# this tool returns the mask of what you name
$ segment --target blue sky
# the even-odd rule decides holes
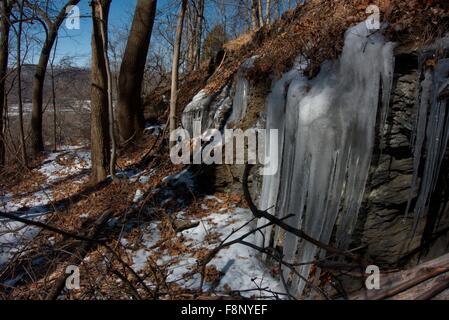
[[[80,30],[69,30],[65,27],[65,23],[62,25],[59,36],[56,54],[56,64],[62,58],[66,56],[72,57],[75,64],[79,66],[90,66],[91,52],[90,47],[91,43],[92,23],[90,16],[91,15],[90,0],[81,0],[78,6],[81,14]],[[109,33],[112,38],[114,29],[123,29],[123,26],[129,26],[133,16],[137,0],[112,0],[109,18]],[[168,14],[177,14],[180,5],[180,1],[172,0],[158,0],[157,7],[159,19]],[[215,24],[221,22],[222,17],[218,11],[214,2],[206,0],[206,15],[207,23],[206,28],[209,28]],[[225,2],[227,9],[233,12],[238,9],[231,1]],[[39,51],[31,55],[33,60],[37,60]]]
[[[75,58],[74,62],[80,66],[88,66],[90,63],[90,47],[92,27],[92,22],[90,17],[84,17],[91,15],[90,0],[81,0],[79,5],[81,17],[80,30],[69,30],[63,25],[60,31],[56,55],[56,63],[64,56],[69,56]],[[121,27],[130,25],[134,12],[137,0],[112,0],[111,5],[109,19],[109,32],[111,37],[115,27]],[[177,14],[179,10],[180,1],[172,0],[158,0],[157,5],[157,10],[159,19],[165,15],[170,14]],[[221,22],[222,17],[218,14],[215,2],[205,0],[206,7],[205,10],[207,20],[207,24],[206,28],[213,26],[216,22]],[[225,2],[227,9],[235,12],[237,7],[231,2]],[[37,55],[34,59],[37,59]]]
[[[80,30],[69,30],[63,25],[58,42],[56,56],[58,60],[65,56],[77,56],[76,64],[81,65],[88,65],[90,60],[90,47],[92,27],[91,18],[82,18],[80,24]],[[113,26],[119,26],[129,24],[135,8],[136,0],[113,0],[111,4],[109,27],[113,30]],[[81,0],[79,5],[81,16],[91,16],[91,9],[89,6],[89,0]],[[165,1],[159,1],[162,3]]]

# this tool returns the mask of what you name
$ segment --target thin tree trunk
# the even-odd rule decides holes
[[[271,22],[271,0],[266,0],[266,23],[268,26]]]
[[[262,0],[258,0],[258,12],[259,22],[260,26],[263,26],[264,25],[263,12]]]
[[[116,161],[116,156],[117,152],[115,136],[114,129],[114,119],[113,100],[112,87],[113,83],[108,52],[108,36],[107,32],[108,28],[107,25],[107,21],[105,18],[105,14],[102,9],[100,12],[100,18],[102,23],[100,25],[101,35],[103,43],[103,53],[106,66],[107,84],[108,102],[109,124],[109,133],[111,141],[111,155],[110,166],[109,171],[112,179],[116,179],[115,173]]]
[[[251,17],[253,30],[256,31],[260,28],[259,12],[258,7],[258,0],[251,0]]]
[[[196,21],[197,27],[197,32],[195,40],[195,45],[196,49],[195,56],[195,65],[194,70],[195,70],[199,69],[201,60],[201,51],[202,43],[203,27],[204,9],[205,5],[204,4],[204,0],[199,0],[198,3],[198,8],[197,23]],[[225,29],[226,31],[226,27],[225,25]]]
[[[6,104],[6,100],[5,87],[7,74],[8,62],[9,36],[10,27],[9,20],[11,9],[10,5],[7,0],[1,0],[0,5],[1,14],[0,25],[0,42],[1,46],[0,51],[0,167],[4,166],[6,158],[5,138],[4,127],[4,113]]]
[[[20,144],[22,160],[23,167],[27,167],[27,157],[25,136],[24,132],[23,115],[23,110],[22,87],[22,75],[21,77],[22,70],[21,51],[22,27],[22,22],[24,14],[23,13],[23,2],[21,5],[19,2],[19,17],[17,37],[17,80],[18,84],[17,88],[18,100],[19,124],[20,136]]]
[[[44,150],[44,145],[42,131],[42,124],[43,116],[42,112],[43,108],[43,93],[46,70],[50,56],[52,47],[55,41],[56,33],[54,30],[49,31],[49,36],[46,40],[42,49],[38,64],[37,63],[35,74],[34,73],[32,96],[32,104],[31,127],[32,132],[31,137],[31,144],[33,155],[35,156]]]
[[[111,0],[93,0],[92,4],[93,35],[92,33],[92,64],[91,77],[92,81],[91,92],[91,154],[92,162],[91,183],[97,183],[107,179],[110,162],[110,135],[108,130],[109,126],[107,70],[104,52],[105,48],[102,39],[101,33],[102,13],[104,13],[104,21],[107,22],[110,5]]]
[[[143,77],[155,17],[157,4],[157,0],[138,0],[128,40],[120,70],[119,80],[118,111],[119,130],[122,140],[127,142],[140,136],[144,127],[144,117],[141,98]]]
[[[54,63],[56,56],[57,42],[56,42],[54,50],[52,59],[50,64],[51,70],[51,84],[52,96],[53,116],[53,124],[54,152],[58,151],[57,150],[57,125],[56,104],[56,91],[55,84],[54,67]]]
[[[196,34],[197,30],[197,22],[195,12],[196,12],[192,6],[189,1],[186,13],[186,19],[188,23],[186,23],[187,35],[187,71],[193,71],[195,67],[195,40],[197,36]],[[194,1],[190,2],[194,4]]]
[[[276,18],[280,18],[281,16],[280,0],[275,0],[274,4],[275,6]]]
[[[173,132],[176,128],[176,115],[178,92],[178,78],[180,51],[182,36],[184,20],[187,4],[187,0],[182,0],[180,12],[178,19],[176,33],[176,37],[174,47],[173,59],[172,68],[172,73],[171,94],[170,105],[169,124],[170,132]],[[170,147],[174,146],[174,141],[170,142]]]
[[[31,142],[33,154],[35,156],[44,150],[44,143],[42,131],[43,109],[43,95],[46,72],[51,53],[52,48],[56,40],[58,33],[58,31],[66,16],[67,7],[78,4],[81,0],[69,0],[57,15],[54,22],[51,21],[46,14],[46,12],[40,9],[38,10],[44,17],[47,24],[48,32],[40,54],[39,61],[37,65],[33,81],[32,100],[32,111],[31,128],[32,132],[31,137]]]

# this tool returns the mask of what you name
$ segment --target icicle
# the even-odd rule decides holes
[[[237,124],[245,116],[248,102],[249,83],[244,76],[245,71],[252,67],[258,56],[253,56],[245,61],[240,67],[237,76],[236,86],[233,99],[230,96],[230,85],[225,86],[220,92],[210,96],[202,89],[185,108],[183,112],[181,121],[184,128],[189,131],[190,135],[193,135],[193,122],[198,120],[201,124],[201,132],[203,133],[208,129],[213,128],[222,130],[225,126],[230,127]]]
[[[245,116],[248,102],[249,82],[243,76],[239,75],[238,76],[232,107],[232,112],[229,118],[227,123],[227,127],[233,127]]]
[[[421,89],[418,95],[419,106],[416,125],[414,133],[414,170],[411,189],[411,195],[408,202],[406,213],[408,213],[414,196],[417,194],[417,198],[414,210],[415,226],[413,231],[415,231],[419,219],[428,206],[432,194],[436,186],[441,166],[447,147],[449,136],[449,121],[448,98],[441,95],[449,80],[449,59],[441,59],[437,64],[433,70],[429,69],[425,70],[424,79],[420,85]],[[421,165],[423,167],[421,180],[418,184]],[[427,153],[423,164],[422,165],[423,152]]]
[[[213,110],[210,113],[209,127],[220,130],[223,129],[229,116],[229,114],[232,109],[232,99],[230,96],[230,86],[226,86],[222,91],[219,97],[218,101],[214,106]]]
[[[232,107],[232,112],[227,122],[227,127],[230,128],[236,126],[245,116],[248,103],[248,98],[250,86],[248,81],[245,77],[245,72],[253,66],[255,61],[259,56],[254,56],[244,61],[237,72],[237,78],[235,90]]]
[[[430,70],[426,70],[423,81],[420,85],[420,89],[417,98],[418,104],[415,127],[412,138],[414,153],[414,172],[411,186],[409,199],[405,213],[408,215],[413,197],[418,193],[418,173],[421,161],[425,138],[426,133],[427,119],[428,112],[430,103],[431,89],[433,81],[433,75]]]
[[[393,43],[386,43],[381,33],[370,34],[364,22],[346,31],[345,43],[341,59],[336,63],[325,62],[320,73],[315,79],[308,81],[302,77],[291,78],[287,75],[277,83],[268,99],[267,128],[278,128],[283,134],[281,138],[282,153],[280,174],[272,177],[264,177],[260,209],[267,209],[276,205],[278,215],[295,214],[288,222],[295,227],[303,230],[316,239],[328,244],[340,211],[341,215],[337,229],[337,243],[343,247],[347,246],[349,237],[354,227],[364,192],[374,145],[377,113],[381,115],[381,129],[387,116],[393,76]],[[303,263],[312,261],[318,255],[323,255],[316,246],[298,240],[296,236],[286,232],[284,242],[284,256],[287,261]],[[295,275],[290,275],[293,290],[300,294],[303,290],[305,283]],[[306,265],[299,269],[300,276],[308,278],[311,265]],[[271,230],[267,230],[265,244],[268,243]],[[274,237],[281,238],[280,232],[276,232]],[[289,276],[287,269],[284,276]]]
[[[202,133],[207,129],[208,115],[208,109],[213,97],[207,95],[205,91],[201,90],[192,100],[186,107],[183,112],[181,121],[183,126],[189,133],[192,138],[193,136],[193,127],[194,121],[200,121],[202,125]]]
[[[280,148],[278,153],[280,157],[283,151],[284,128],[285,114],[286,89],[290,83],[294,78],[299,76],[298,70],[292,70],[275,83],[270,94],[267,99],[267,112],[266,129],[279,129],[279,143],[276,145],[270,145],[270,139],[266,139],[265,146],[266,157],[273,153],[271,148]],[[278,195],[280,176],[280,170],[278,170],[276,174],[271,176],[266,176],[263,178],[262,189],[259,206],[262,210],[268,210],[272,215],[276,212],[275,208]],[[266,228],[263,233],[256,233],[256,243],[262,246],[267,246],[270,239],[271,228]],[[262,219],[258,222],[258,226],[262,226],[268,222],[264,219]],[[281,163],[281,156],[280,158],[278,163]]]

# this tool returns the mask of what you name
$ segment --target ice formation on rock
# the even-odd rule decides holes
[[[193,128],[195,121],[201,122],[201,133],[203,133],[208,129],[221,129],[234,126],[245,116],[248,102],[249,87],[249,83],[244,74],[246,70],[252,66],[257,58],[257,55],[248,59],[241,65],[237,74],[237,78],[235,88],[233,94],[231,94],[231,86],[228,85],[223,88],[219,94],[209,95],[202,89],[185,108],[182,115],[182,124],[185,129],[189,131],[191,137],[193,137]]]
[[[449,79],[449,59],[442,59],[438,61],[434,67],[425,67],[424,64],[430,53],[430,58],[434,58],[433,54],[437,51],[449,50],[449,38],[443,38],[430,47],[425,49],[421,58],[422,78],[417,96],[417,118],[413,136],[414,152],[414,170],[411,189],[411,193],[406,212],[409,213],[414,195],[416,195],[416,202],[414,208],[415,226],[429,204],[431,196],[437,184],[439,174],[448,143],[449,135],[449,121],[448,98],[442,94],[447,86]]]
[[[204,90],[201,90],[184,109],[181,120],[183,128],[187,130],[192,138],[193,134],[193,126],[195,121],[200,121],[202,128],[207,128],[208,115],[209,107],[214,97],[208,95]]]
[[[296,69],[289,72],[274,85],[267,104],[267,128],[281,130],[279,142],[281,168],[277,175],[264,177],[262,194],[259,205],[262,210],[269,209],[281,218],[291,213],[296,215],[287,221],[295,227],[303,230],[312,237],[325,243],[329,242],[338,218],[338,224],[336,230],[336,243],[341,247],[347,246],[360,208],[374,148],[377,114],[381,121],[385,121],[388,110],[394,68],[393,43],[387,43],[380,32],[371,33],[364,22],[347,30],[342,56],[337,62],[325,62],[321,71],[315,79],[307,80]],[[322,253],[316,246],[298,240],[296,236],[275,231],[275,241],[282,237],[284,258],[290,262],[309,262]],[[285,276],[290,276],[291,291],[302,293],[305,283],[299,277],[285,272]],[[267,230],[264,236],[259,236],[259,245],[268,245],[273,230]],[[301,277],[309,277],[310,265],[306,265],[299,269]]]

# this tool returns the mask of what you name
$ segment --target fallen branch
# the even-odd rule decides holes
[[[0,217],[6,218],[11,220],[25,224],[25,225],[39,227],[46,230],[77,240],[82,241],[98,243],[102,244],[106,241],[91,238],[80,235],[67,231],[51,226],[47,224],[19,217],[13,214],[2,212],[0,210]]]
[[[95,242],[91,241],[83,241],[79,248],[75,252],[69,260],[65,264],[62,269],[62,273],[57,280],[56,280],[52,290],[47,294],[46,299],[49,300],[55,300],[59,297],[65,286],[67,279],[69,275],[65,272],[67,266],[71,265],[75,265],[79,264],[93,247]],[[107,212],[99,217],[95,223],[93,227],[87,235],[86,239],[92,239],[96,237],[106,222],[111,218],[112,212]]]
[[[23,223],[30,226],[35,226],[76,240],[88,242],[92,243],[96,243],[105,247],[114,257],[118,261],[129,271],[130,271],[147,292],[155,297],[154,293],[150,290],[143,280],[123,259],[109,246],[105,240],[101,239],[96,239],[80,235],[67,231],[36,221],[29,220],[21,217],[18,217],[12,214],[8,213],[0,212],[0,217],[8,218],[14,221]],[[108,211],[105,215],[109,214]]]
[[[351,299],[356,300],[379,300],[391,298],[423,283],[433,278],[443,274],[449,272],[449,253],[436,259],[427,262],[408,270],[396,273],[388,276],[381,277],[381,283],[380,281],[381,290],[373,291],[363,291],[352,296]],[[426,298],[425,292],[421,298]]]

